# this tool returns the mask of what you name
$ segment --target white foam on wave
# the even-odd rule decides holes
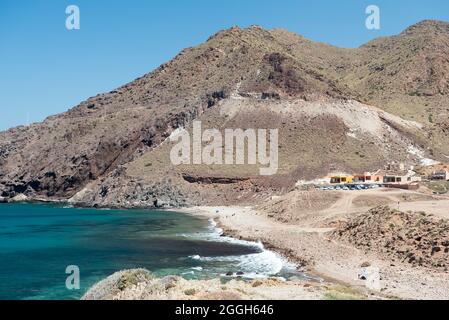
[[[200,266],[198,267],[193,267],[190,269],[198,271],[202,271],[204,269]]]
[[[284,260],[280,256],[273,252],[265,249],[263,252],[245,255],[231,256],[207,257],[200,257],[199,261],[212,262],[225,262],[234,263],[236,270],[243,272],[243,277],[250,278],[264,278],[278,274],[282,269],[288,267]]]
[[[237,239],[222,235],[224,231],[220,228],[216,228],[217,224],[213,219],[209,219],[209,229],[213,232],[197,233],[189,235],[184,234],[184,236],[189,236],[193,238],[200,238],[203,240],[219,242],[223,242],[256,248],[260,252],[244,255],[208,257],[201,257],[198,255],[190,256],[191,259],[207,262],[228,262],[235,265],[236,270],[243,273],[242,277],[249,278],[267,278],[265,277],[276,275],[283,270],[294,271],[296,270],[296,265],[287,261],[280,255],[272,251],[265,249],[262,243]]]
[[[210,227],[214,228],[218,225],[217,224],[214,219],[212,219],[212,218],[208,220],[210,225]]]

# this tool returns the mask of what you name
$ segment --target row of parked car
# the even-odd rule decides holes
[[[326,186],[318,187],[318,189],[323,190],[349,190],[361,190],[374,189],[382,187],[382,185],[374,184],[348,184],[344,185]]]

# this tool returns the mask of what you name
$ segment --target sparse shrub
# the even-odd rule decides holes
[[[125,272],[120,278],[117,283],[117,288],[121,291],[125,290],[125,289],[138,284],[140,282],[153,279],[153,278],[150,273],[146,270],[141,269],[143,270],[140,270]]]
[[[196,290],[192,288],[193,289],[188,289],[184,291],[184,294],[188,296],[192,296],[196,294]]]

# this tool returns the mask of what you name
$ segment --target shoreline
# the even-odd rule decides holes
[[[275,253],[287,261],[295,264],[297,271],[311,277],[311,281],[303,280],[286,281],[289,285],[302,287],[293,293],[294,297],[301,299],[301,294],[305,292],[302,285],[313,286],[316,291],[320,291],[323,298],[330,287],[341,286],[352,291],[361,299],[449,299],[449,274],[426,268],[415,268],[402,262],[392,262],[384,257],[379,256],[372,252],[363,252],[351,245],[329,238],[334,227],[315,225],[299,222],[295,224],[274,220],[265,215],[263,211],[252,207],[236,206],[195,206],[189,207],[157,209],[153,210],[178,212],[213,220],[216,224],[215,228],[222,229],[223,235],[238,240],[242,240],[262,244],[264,249]],[[381,276],[382,288],[373,290],[367,286],[367,281],[359,277],[365,266],[379,268]],[[331,213],[336,209],[333,205],[331,208],[315,212],[320,215]],[[358,208],[357,212],[363,211],[367,208]],[[59,205],[65,201],[52,202]],[[319,284],[314,278],[322,280]],[[316,282],[311,285],[310,281]],[[127,210],[132,208],[121,208]]]
[[[208,207],[210,206],[196,206],[193,207],[173,209],[175,211],[194,216],[197,216],[213,220],[222,231],[222,235],[235,239],[256,243],[261,243],[264,249],[274,252],[280,256],[285,262],[293,264],[297,271],[318,279],[337,284],[349,285],[326,275],[322,274],[311,268],[310,262],[294,254],[291,249],[285,248],[270,241],[264,241],[256,236],[246,235],[242,235],[242,231],[226,223],[226,219],[229,219],[229,211],[237,211],[231,215],[234,215],[242,211],[254,211],[254,209],[250,207],[226,206]],[[225,212],[225,216],[219,214]],[[216,210],[220,210],[217,214]]]
[[[233,239],[247,241],[255,244],[262,243],[264,250],[273,252],[283,260],[283,263],[291,263],[295,265],[295,269],[304,276],[304,280],[297,277],[292,281],[286,281],[295,287],[298,283],[310,285],[312,281],[314,289],[318,288],[324,292],[326,289],[322,290],[321,287],[325,287],[339,285],[350,288],[354,293],[363,297],[370,294],[363,288],[347,281],[343,281],[326,272],[320,272],[313,267],[309,259],[306,259],[296,254],[291,248],[281,245],[270,239],[260,237],[257,233],[261,231],[257,229],[248,230],[246,222],[256,221],[262,218],[257,216],[256,212],[250,207],[240,207],[234,206],[230,207],[222,206],[213,207],[203,206],[198,206],[194,207],[174,208],[157,209],[146,208],[148,210],[155,210],[176,212],[213,220],[216,224],[215,228],[219,228],[223,231],[222,235]],[[10,202],[10,204],[49,204],[60,205],[67,204],[74,207],[100,210],[105,208],[100,208],[80,206],[64,201],[20,201]],[[234,217],[243,217],[244,224],[240,226],[234,222]],[[144,209],[144,208],[119,208],[123,210]],[[267,275],[263,279],[272,279],[277,276],[271,277]],[[254,218],[247,221],[249,217]],[[307,232],[311,230],[303,229]]]
[[[276,294],[281,294],[280,290],[284,290],[284,299],[288,298],[287,291],[291,294],[293,299],[312,299],[321,297],[323,291],[318,283],[295,272],[278,254],[263,247],[261,243],[250,241],[245,241],[229,236],[224,236],[218,226],[211,218],[204,215],[195,217],[186,213],[181,209],[170,208],[165,210],[155,210],[154,213],[162,216],[170,214],[180,216],[184,222],[198,220],[194,225],[199,227],[192,230],[191,236],[201,239],[205,236],[204,241],[216,242],[213,246],[221,246],[221,241],[225,247],[229,243],[244,246],[254,246],[254,249],[239,251],[224,251],[234,255],[221,257],[219,249],[216,256],[219,265],[221,260],[231,257],[229,267],[226,265],[215,273],[213,265],[208,276],[200,277],[196,280],[180,280],[182,286],[187,287],[191,281],[192,286],[199,288],[208,288],[208,279],[213,280],[210,284],[220,290],[219,281],[232,282],[228,287],[236,290],[235,294],[241,294],[240,290],[252,293],[248,296],[244,295],[240,297],[249,299],[258,298],[276,299]],[[25,212],[33,207],[40,207],[44,212],[53,208],[59,213],[67,207],[60,202],[56,203],[28,202],[12,203],[8,205],[16,206]],[[106,279],[111,274],[107,272],[93,283],[89,283],[90,290],[98,283]],[[140,210],[143,216],[149,216],[153,215],[153,210]],[[192,255],[198,252],[209,252],[191,247]],[[171,263],[161,262],[162,268],[170,267]],[[124,209],[123,213],[132,215],[132,210]],[[208,254],[197,258],[208,259]],[[76,216],[77,212],[70,212],[72,216]],[[175,274],[182,276],[181,272],[168,274]],[[137,263],[136,268],[144,266]],[[127,265],[123,264],[117,271]],[[93,209],[99,212],[104,209]],[[159,281],[165,274],[159,276]],[[203,264],[209,265],[208,261]],[[199,245],[209,246],[201,243]],[[69,205],[70,209],[75,208]]]
[[[222,230],[221,236],[223,236],[256,244],[259,243],[262,245],[264,250],[272,251],[278,255],[282,258],[284,263],[290,263],[294,265],[296,270],[302,273],[305,271],[301,268],[305,267],[304,262],[299,259],[293,255],[291,253],[288,249],[278,247],[269,242],[265,242],[258,239],[254,237],[245,237],[241,236],[238,230],[231,228],[219,218],[221,216],[213,211],[217,208],[213,207],[198,206],[194,207],[173,209],[174,211],[195,216],[204,217],[202,218],[212,219],[216,225],[216,228]],[[223,207],[226,208],[240,208],[238,207]],[[168,209],[166,210],[171,211],[172,209]]]
[[[286,280],[282,280],[276,276],[266,276],[262,278],[250,279],[234,277],[223,285],[219,276],[208,280],[187,280],[173,276],[156,279],[148,279],[138,280],[128,288],[117,290],[117,284],[123,277],[127,279],[136,272],[142,272],[142,270],[123,270],[112,275],[96,284],[88,290],[83,299],[115,300],[133,300],[162,299],[193,300],[201,299],[226,300],[255,300],[361,300],[384,299],[383,295],[369,293],[353,286],[349,286],[342,282],[317,280],[311,269],[305,270],[308,265],[299,259],[288,250],[278,247],[273,243],[259,239],[255,236],[244,234],[230,223],[227,218],[237,216],[235,211],[241,210],[245,213],[250,208],[236,207],[188,207],[190,208],[164,209],[168,211],[173,211],[214,221],[217,225],[213,227],[222,229],[224,236],[257,244],[261,243],[265,250],[273,252],[281,257],[286,261],[295,263],[296,270],[305,276],[294,276]],[[160,285],[168,282],[173,283],[167,286]],[[152,289],[157,287],[157,293]],[[191,296],[190,292],[195,292]]]

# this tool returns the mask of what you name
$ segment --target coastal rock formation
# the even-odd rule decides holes
[[[283,281],[275,279],[265,279],[249,281],[232,280],[223,284],[220,279],[208,280],[193,280],[189,281],[177,276],[169,276],[158,279],[153,277],[149,271],[142,269],[120,271],[94,285],[81,299],[86,300],[262,300],[287,300],[306,299],[313,300],[322,299],[326,290],[319,284],[296,280],[292,281]]]

